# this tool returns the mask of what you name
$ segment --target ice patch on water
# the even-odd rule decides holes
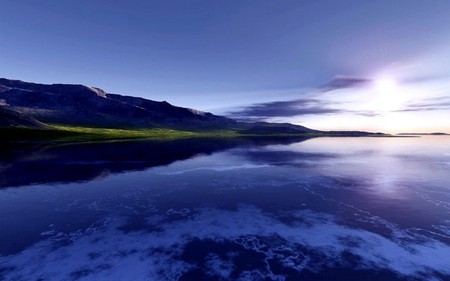
[[[100,221],[86,231],[54,235],[16,255],[0,257],[0,276],[4,281],[38,279],[53,280],[175,280],[196,266],[180,258],[187,244],[193,241],[226,241],[239,245],[244,249],[264,254],[266,263],[265,269],[246,270],[236,273],[236,280],[256,280],[266,278],[272,280],[285,280],[282,275],[273,273],[268,261],[272,259],[280,261],[284,267],[300,272],[305,269],[314,270],[337,263],[345,264],[345,253],[349,253],[360,258],[359,268],[388,270],[404,276],[422,278],[423,273],[429,277],[440,279],[433,273],[438,272],[444,276],[450,276],[448,261],[450,246],[422,235],[420,241],[406,232],[402,236],[390,239],[369,231],[342,226],[335,222],[332,216],[308,211],[291,212],[292,217],[299,219],[287,224],[275,216],[253,207],[242,207],[232,211],[209,208],[190,210],[203,213],[195,223],[188,219],[171,221],[161,217],[155,220],[160,231],[156,232],[139,231],[123,233],[120,229],[127,221],[118,217]],[[208,274],[218,276],[230,276],[230,272],[237,269],[229,260],[210,255],[206,264]],[[322,261],[312,260],[310,255],[319,255]]]
[[[192,211],[188,208],[182,208],[178,210],[176,210],[172,208],[171,208],[166,212],[168,216],[169,215],[175,215],[188,216],[191,212]]]
[[[230,276],[230,275],[234,269],[234,265],[231,259],[229,257],[226,261],[218,256],[219,255],[213,254],[209,254],[206,258],[207,262],[206,263],[206,267],[205,269],[208,276],[213,277],[218,276],[222,278],[224,278],[224,280],[229,280]]]
[[[447,221],[447,224],[443,225],[445,224],[439,225],[432,225],[432,227],[446,234],[449,239],[450,237],[450,221]]]

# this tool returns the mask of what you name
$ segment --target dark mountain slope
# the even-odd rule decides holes
[[[191,128],[204,129],[212,128],[219,129],[226,127],[235,127],[239,124],[234,120],[224,117],[215,115],[208,112],[204,112],[193,109],[174,106],[165,101],[159,102],[137,97],[126,96],[114,94],[107,94],[107,98],[117,101],[139,108],[141,108],[152,114],[152,120],[157,124],[164,124],[164,127],[167,127],[179,129]]]
[[[44,124],[32,118],[19,113],[8,109],[3,106],[0,106],[0,127],[19,127],[40,128],[44,128],[45,126]]]
[[[316,134],[321,132],[304,127],[285,123],[268,123],[264,122],[252,123],[239,122],[228,118],[192,109],[174,106],[165,101],[160,102],[142,98],[108,93],[98,88],[81,85],[61,84],[55,84],[47,85],[0,78],[0,102],[3,112],[0,116],[0,127],[15,127],[19,126],[34,127],[45,126],[41,123],[75,126],[107,128],[137,129],[162,128],[190,131],[233,130],[246,134],[295,134],[312,133]]]
[[[46,123],[86,126],[121,128],[143,128],[158,127],[196,130],[219,129],[237,125],[236,121],[223,117],[216,116],[212,114],[175,106],[165,102],[160,102],[139,98],[106,93],[101,89],[79,85],[71,85],[59,84],[47,85],[25,82],[16,80],[0,79],[0,100],[7,104],[10,110],[16,111]]]

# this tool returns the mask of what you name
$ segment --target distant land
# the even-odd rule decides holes
[[[417,136],[434,135],[450,135],[450,134],[442,132],[435,132],[431,133],[400,133],[396,135],[405,136]]]
[[[0,129],[4,132],[0,139],[69,138],[98,138],[102,139],[155,137],[160,138],[202,136],[327,136],[388,136],[382,133],[373,133],[361,131],[323,131],[311,129],[303,126],[286,123],[244,122],[193,109],[175,106],[165,101],[155,101],[138,97],[107,93],[102,89],[83,85],[63,84],[41,84],[0,78]]]

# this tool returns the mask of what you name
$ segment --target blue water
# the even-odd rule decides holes
[[[450,137],[442,136],[416,138],[335,138],[250,140],[196,139],[160,142],[140,141],[76,144],[0,144],[0,280],[310,280],[450,280]]]

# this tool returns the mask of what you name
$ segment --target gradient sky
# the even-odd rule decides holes
[[[209,1],[110,1],[51,1],[47,0],[29,1],[1,0],[0,5],[0,77],[44,83],[75,83],[100,87],[108,92],[139,96],[249,120],[287,121],[319,129],[353,129],[392,132],[417,131],[450,131],[450,0],[324,1],[317,0],[267,1],[263,0]]]

